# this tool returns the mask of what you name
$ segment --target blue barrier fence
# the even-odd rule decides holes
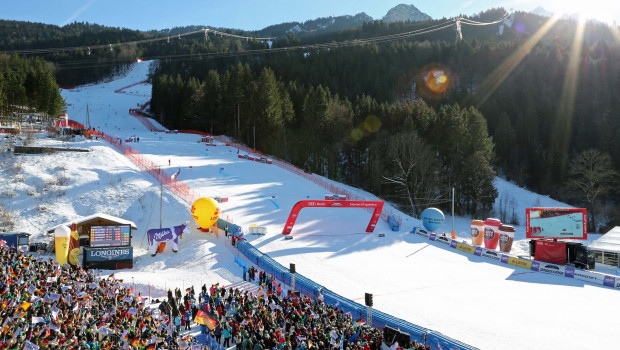
[[[389,326],[393,328],[409,334],[412,340],[430,345],[432,349],[472,350],[476,348],[444,335],[441,333],[416,325],[412,323],[392,316],[383,312],[373,309],[372,316],[372,326],[381,329],[385,326]],[[301,294],[308,295],[314,298],[318,297],[319,293],[323,295],[324,302],[331,305],[338,305],[337,307],[345,312],[350,312],[354,320],[361,319],[367,322],[367,307],[363,305],[343,297],[301,275],[297,272],[295,276],[296,284],[296,288]],[[291,274],[289,269],[280,264],[267,255],[261,252],[252,245],[246,241],[242,240],[236,243],[238,250],[253,264],[255,264],[278,279],[289,285],[291,284]],[[239,264],[240,259],[236,257],[235,260],[241,267],[242,260]]]
[[[208,346],[209,349],[214,350],[226,350],[226,348],[218,343],[217,342],[216,340],[212,338],[209,334],[204,334],[206,335],[200,335],[196,337],[198,344],[204,345]]]
[[[218,218],[217,223],[217,227],[222,230],[228,230],[229,233],[233,235],[238,236],[241,229],[241,227],[225,220],[221,218]]]

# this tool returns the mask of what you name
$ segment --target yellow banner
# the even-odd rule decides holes
[[[522,268],[527,269],[531,269],[532,262],[528,260],[521,259],[512,257],[509,257],[508,262],[509,265],[511,265]]]
[[[470,254],[474,254],[476,249],[475,247],[467,245],[468,244],[458,243],[457,244],[457,249]]]

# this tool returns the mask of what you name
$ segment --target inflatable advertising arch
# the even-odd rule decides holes
[[[302,200],[294,205],[288,218],[282,234],[286,235],[290,234],[301,209],[307,207],[332,208],[361,208],[365,209],[374,208],[374,210],[370,221],[366,229],[366,232],[373,232],[377,222],[380,219],[382,210],[384,203],[383,201],[363,201],[317,200]]]

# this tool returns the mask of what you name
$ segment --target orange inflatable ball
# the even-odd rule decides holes
[[[220,212],[217,201],[211,198],[200,198],[193,203],[191,209],[191,213],[198,226],[202,228],[208,228],[217,222]]]

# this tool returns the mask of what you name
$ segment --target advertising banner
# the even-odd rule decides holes
[[[598,284],[602,285],[604,281],[604,275],[587,271],[576,269],[575,269],[573,273],[573,278],[584,281]],[[571,277],[567,274],[564,274],[568,277]]]
[[[500,254],[493,250],[482,248],[481,249],[481,256],[489,259],[497,261],[501,261],[501,254]]]
[[[567,260],[566,244],[562,242],[558,242],[538,240],[535,247],[535,254],[534,258],[539,261],[543,261],[555,264],[562,265],[566,264]]]
[[[457,243],[456,248],[457,249],[464,252],[471,254],[475,254],[477,248],[466,244],[461,243]]]
[[[475,247],[475,250],[474,255],[479,256],[481,256],[482,252],[482,248],[480,247]]]
[[[440,235],[442,236],[437,236],[435,240],[436,241],[443,244],[447,245],[451,245],[450,244],[451,239],[450,239],[444,235]]]
[[[508,257],[508,259],[507,263],[510,265],[526,269],[531,269],[532,264],[531,260],[522,259],[513,257]]]
[[[416,233],[419,235],[423,236],[424,237],[429,238],[430,235],[428,231],[421,229],[418,228],[415,232]]]
[[[572,278],[599,285],[620,289],[620,278],[591,271],[582,270],[572,267],[563,265],[566,261],[566,250],[565,243],[560,242],[542,241],[536,243],[547,243],[541,244],[543,252],[551,251],[551,254],[557,253],[559,246],[564,253],[563,263],[557,264],[549,263],[541,261],[524,259],[515,257],[490,249],[458,242],[443,235],[418,229],[416,232],[432,241],[440,242],[451,247],[469,254],[479,256],[513,266],[563,277]],[[538,244],[535,251],[537,255],[539,251]]]
[[[564,276],[565,272],[565,266],[560,266],[552,264],[542,263],[541,262],[539,269],[540,272],[542,272],[558,276]]]
[[[605,276],[604,278],[603,285],[605,286],[612,287],[616,287],[616,278],[611,276]]]
[[[526,208],[526,238],[538,238],[579,239],[587,239],[587,210],[580,208]]]
[[[133,260],[133,247],[121,247],[119,248],[111,248],[89,249],[84,249],[85,259],[88,262],[98,262],[116,260]]]

